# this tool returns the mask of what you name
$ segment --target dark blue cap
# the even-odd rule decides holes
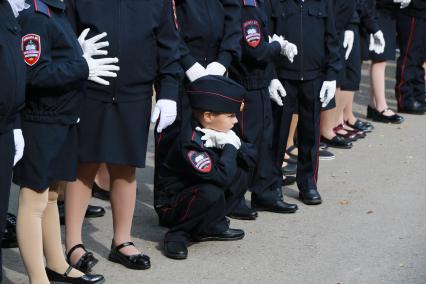
[[[186,89],[186,93],[189,97],[192,108],[219,113],[237,113],[243,110],[244,106],[244,96],[246,92],[245,88],[229,78],[222,76],[216,76],[209,75],[200,78],[190,84]]]

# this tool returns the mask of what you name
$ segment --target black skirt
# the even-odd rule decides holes
[[[149,95],[145,99],[129,102],[111,103],[113,102],[104,102],[85,97],[83,102],[80,114],[80,123],[78,124],[79,142],[79,161],[85,163],[103,163],[132,166],[140,168],[145,167],[145,163],[150,122],[150,118],[152,102]]]
[[[46,191],[53,182],[60,181],[73,181],[76,179],[77,163],[77,144],[78,142],[76,125],[50,124],[22,121],[22,130],[25,142],[24,154],[22,159],[19,161],[14,170],[13,182],[21,187],[25,187],[40,192]]]
[[[396,40],[397,36],[396,29],[396,20],[393,14],[389,13],[384,13],[379,10],[377,14],[378,21],[380,29],[383,33],[385,41],[385,49],[383,54],[377,54],[374,52],[369,51],[370,38],[370,34],[364,31],[361,32],[361,46],[362,60],[371,60],[374,62],[379,62],[391,60],[395,60],[396,56],[396,49],[397,45]]]

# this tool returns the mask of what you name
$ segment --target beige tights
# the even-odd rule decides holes
[[[41,193],[39,193],[28,188],[22,188],[20,192],[17,222],[17,235],[21,256],[30,279],[30,284],[46,284],[50,283],[46,275],[43,256],[43,251],[46,258],[47,267],[52,270],[61,274],[65,272],[69,266],[65,259],[62,248],[58,209],[56,204],[58,195],[57,192],[47,190]],[[83,273],[74,268],[68,275],[71,277],[81,277]]]

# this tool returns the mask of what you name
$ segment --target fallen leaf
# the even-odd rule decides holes
[[[340,203],[340,205],[348,205],[350,202],[347,200],[342,200],[338,203]]]
[[[365,213],[368,214],[372,214],[373,212],[373,210],[369,210]]]

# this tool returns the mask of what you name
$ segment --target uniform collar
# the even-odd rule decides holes
[[[50,7],[62,10],[63,11],[64,11],[66,7],[65,3],[59,0],[40,0],[49,6]]]

